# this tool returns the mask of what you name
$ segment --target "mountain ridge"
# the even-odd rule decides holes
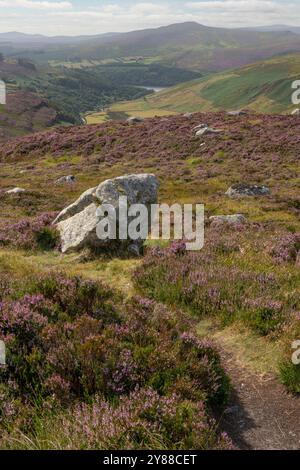
[[[219,71],[227,68],[236,67],[262,59],[268,58],[280,53],[295,52],[300,52],[300,35],[287,31],[275,31],[261,32],[244,29],[215,28],[194,22],[186,22],[173,24],[156,28],[141,29],[124,33],[112,33],[91,37],[85,36],[77,38],[64,38],[60,37],[49,39],[50,43],[43,44],[38,38],[31,44],[27,42],[20,44],[6,43],[3,52],[12,57],[20,55],[37,61],[46,62],[50,60],[64,61],[85,60],[108,60],[137,57],[147,63],[156,63],[205,72]]]

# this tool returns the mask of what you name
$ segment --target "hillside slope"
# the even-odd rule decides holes
[[[19,90],[36,93],[42,99],[46,99],[61,117],[61,121],[76,124],[82,123],[81,113],[85,113],[91,110],[98,109],[111,104],[118,100],[137,99],[150,92],[126,83],[123,74],[120,78],[118,74],[110,71],[106,72],[97,68],[85,70],[69,70],[65,68],[56,68],[38,65],[25,59],[19,59],[15,61],[10,60],[0,62],[0,79],[4,80],[7,85],[9,91],[14,91]],[[182,82],[187,75],[185,73]],[[174,84],[179,82],[171,81]]]
[[[38,96],[37,94],[19,90],[8,94],[6,106],[0,105],[0,141],[4,141],[11,138],[43,130],[58,124],[61,124],[61,119],[57,110],[50,106],[48,101]]]
[[[3,393],[4,420],[0,421],[0,449],[67,449],[124,448],[123,439],[129,435],[128,448],[168,448],[196,449],[217,448],[214,429],[202,425],[204,410],[222,415],[229,434],[241,449],[293,449],[299,447],[299,401],[290,397],[278,383],[279,363],[281,379],[290,391],[300,394],[300,367],[291,363],[291,343],[299,338],[300,282],[299,119],[292,116],[254,114],[231,116],[221,112],[147,120],[137,125],[120,122],[54,129],[9,141],[0,147],[0,291],[1,297],[0,332],[9,342],[9,364],[2,372],[12,377]],[[107,256],[85,252],[63,255],[54,249],[59,240],[52,223],[56,213],[77,199],[79,195],[107,179],[127,174],[153,172],[161,182],[159,202],[204,203],[206,220],[205,247],[199,252],[186,252],[182,244],[164,248],[160,245],[148,250],[144,258],[119,257],[112,252]],[[157,414],[150,413],[151,423],[159,416],[153,440],[146,442],[138,417],[124,422],[124,410],[141,409],[145,420],[145,401],[130,392],[139,384],[158,391],[162,401],[167,395],[168,429],[164,434],[167,443],[156,433],[161,426],[164,407],[158,401]],[[265,185],[271,190],[268,196],[231,199],[225,193],[233,183]],[[242,226],[209,225],[209,215],[243,214],[248,221]],[[215,398],[230,393],[214,347],[215,340],[235,390],[224,412]],[[224,132],[195,138],[193,127],[203,122]],[[173,423],[169,417],[180,416],[169,399],[174,396],[184,399],[183,417]],[[198,429],[207,431],[202,440],[183,442],[187,430],[192,437]],[[71,174],[77,179],[73,185],[55,185],[57,178]],[[110,418],[101,409],[114,416],[112,436],[108,442],[105,424]],[[200,398],[201,416],[185,412]],[[188,323],[182,336],[177,329],[177,318]],[[7,190],[17,186],[27,190],[20,194],[6,194]],[[38,390],[46,402],[45,410],[35,398]],[[97,396],[107,399],[99,408]],[[115,295],[107,285],[123,291]],[[87,408],[86,397],[97,408]],[[118,414],[120,399],[124,406]],[[132,306],[133,294],[139,295]],[[153,247],[154,239],[146,243]]]
[[[33,93],[42,100],[46,101],[57,114],[57,123],[61,122],[71,124],[82,124],[82,114],[95,110],[101,110],[117,101],[123,100],[138,99],[150,93],[145,87],[155,85],[164,87],[173,85],[201,77],[201,74],[186,70],[158,65],[146,65],[136,64],[108,66],[96,66],[83,69],[70,69],[62,67],[41,66],[24,59],[0,61],[0,79],[4,80],[10,92],[22,91],[26,93]],[[13,113],[13,108],[0,108],[0,118],[3,122],[9,114]],[[23,112],[21,107],[16,118],[21,124],[22,117],[19,113]],[[18,129],[11,129],[9,133],[18,135]],[[23,125],[23,130],[28,132],[28,125]],[[13,100],[9,98],[9,105]],[[21,101],[25,98],[22,94]],[[28,118],[24,117],[26,123]]]
[[[119,103],[111,107],[110,112],[115,113],[124,113],[130,115],[154,116],[162,113],[167,114],[180,113],[184,112],[226,110],[245,108],[249,108],[256,111],[268,113],[282,113],[289,112],[294,109],[291,101],[292,91],[291,85],[294,80],[298,80],[300,76],[300,54],[292,54],[277,57],[240,68],[186,83],[180,85],[131,103]]]

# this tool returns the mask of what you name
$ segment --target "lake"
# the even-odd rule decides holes
[[[138,87],[140,88],[148,90],[152,90],[156,93],[157,93],[166,89],[168,88],[166,87],[160,87],[150,86],[152,87],[148,86],[140,86],[142,87]]]

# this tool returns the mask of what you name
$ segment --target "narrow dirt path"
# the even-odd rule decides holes
[[[300,399],[288,394],[283,386],[272,376],[255,374],[251,369],[242,366],[231,351],[224,350],[223,345],[221,351],[224,364],[231,378],[234,390],[229,405],[220,419],[221,428],[227,432],[233,440],[238,449],[247,450],[295,450],[300,449]]]

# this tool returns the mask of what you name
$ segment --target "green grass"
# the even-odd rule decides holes
[[[88,253],[75,254],[63,255],[55,251],[42,251],[38,253],[32,253],[24,251],[19,251],[4,249],[0,249],[0,269],[4,272],[9,272],[22,278],[26,277],[33,273],[40,274],[54,270],[63,271],[73,276],[81,276],[87,279],[107,281],[116,289],[121,291],[127,295],[132,295],[134,291],[132,280],[132,274],[142,260],[136,259],[121,259],[116,257],[97,259],[90,258]]]

